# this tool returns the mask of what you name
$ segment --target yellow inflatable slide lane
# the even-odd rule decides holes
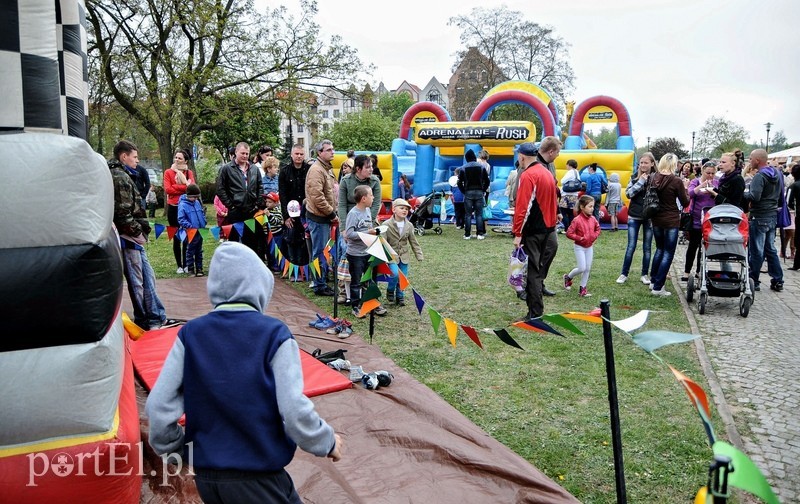
[[[367,155],[376,154],[378,161],[378,166],[382,175],[381,188],[382,201],[392,201],[394,192],[393,182],[396,169],[395,155],[391,152],[381,151],[356,151],[356,156],[361,155]],[[341,165],[347,158],[346,152],[336,152],[332,164],[334,174],[338,180]]]

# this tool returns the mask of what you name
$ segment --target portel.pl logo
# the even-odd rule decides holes
[[[156,476],[159,472],[154,468],[149,473],[145,473],[143,465],[144,458],[142,441],[132,446],[128,443],[106,443],[106,449],[101,452],[100,447],[96,447],[94,451],[72,454],[60,452],[50,456],[44,453],[31,453],[26,456],[28,460],[28,478],[27,487],[35,487],[39,486],[38,479],[50,474],[63,478],[74,477],[112,477],[137,476]],[[180,475],[184,465],[184,459],[180,454],[170,453],[161,456],[162,468],[161,486],[168,486],[168,477]],[[190,475],[194,475],[191,468],[193,456],[193,443],[186,444],[188,457],[186,464]],[[129,466],[129,458],[132,454],[132,449],[138,451],[139,457],[139,465],[137,469]]]

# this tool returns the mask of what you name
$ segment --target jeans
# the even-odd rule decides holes
[[[653,235],[655,240],[656,248],[651,269],[651,280],[653,290],[661,290],[665,283],[668,272],[672,262],[677,245],[679,228],[665,228],[653,226]]]
[[[595,200],[595,204],[593,212],[593,216],[598,222],[599,224],[600,220],[600,211],[602,196],[602,194],[591,194],[590,196]]]
[[[473,211],[475,215],[476,227],[476,235],[486,235],[486,230],[483,217],[484,199],[484,192],[480,190],[468,190],[465,194],[465,202],[464,200],[465,209],[464,236],[470,236],[471,232],[471,218]]]
[[[350,294],[353,309],[359,309],[361,305],[362,286],[364,289],[370,283],[374,281],[374,279],[362,285],[360,281],[363,274],[368,267],[369,255],[357,256],[347,254],[349,269],[351,275]]]
[[[134,312],[134,322],[145,330],[159,327],[166,318],[165,309],[156,292],[155,285],[155,274],[149,262],[145,251],[130,247],[122,249],[124,273]]]
[[[309,264],[312,265],[314,260],[319,258],[320,270],[320,274],[313,282],[313,289],[317,291],[325,288],[327,284],[327,272],[328,266],[322,252],[329,240],[331,227],[329,223],[321,223],[308,219],[307,223],[310,235],[312,247],[311,256],[309,259]],[[309,268],[313,270],[313,265]]]
[[[186,269],[190,272],[203,272],[203,239],[198,230],[193,239],[187,246],[186,259]]]
[[[766,257],[768,268],[768,273],[773,282],[783,282],[783,274],[775,244],[777,216],[774,215],[769,217],[751,217],[749,221],[749,261],[750,276],[758,286],[759,282],[760,270]]]
[[[628,277],[634,254],[637,244],[640,227],[643,229],[643,237],[642,250],[643,254],[641,274],[644,276],[648,275],[648,270],[650,265],[651,251],[651,247],[653,235],[653,229],[649,220],[634,219],[629,217],[627,225],[627,245],[621,274]]]
[[[398,268],[407,278],[408,272],[408,264],[406,263],[398,262],[398,264],[389,264],[390,268],[395,276],[391,277],[388,282],[387,295],[390,293],[394,293],[397,300],[401,300],[404,299],[404,292],[399,287],[399,276],[397,272]]]

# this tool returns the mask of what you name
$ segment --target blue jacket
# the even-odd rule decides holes
[[[186,194],[180,196],[178,207],[178,222],[182,229],[196,229],[205,228],[207,223],[206,220],[203,206],[199,199],[191,201],[187,198]]]

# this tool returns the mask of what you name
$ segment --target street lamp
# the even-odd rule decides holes
[[[647,140],[647,150],[650,151],[650,138],[648,135]]]
[[[770,121],[765,124],[766,128],[766,145],[765,149],[768,154],[769,152],[769,134],[771,126],[771,125]]]
[[[694,153],[695,135],[695,131],[692,131],[692,142],[691,153],[690,162],[694,163],[693,162],[694,158]]]

